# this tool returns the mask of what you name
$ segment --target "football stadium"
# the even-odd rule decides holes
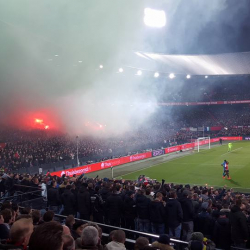
[[[250,0],[153,0],[108,0],[104,1],[88,0],[0,0],[0,235],[0,249],[33,250],[78,250],[82,249],[103,250],[239,250],[250,249],[250,32]]]

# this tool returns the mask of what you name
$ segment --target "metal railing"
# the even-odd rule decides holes
[[[103,231],[103,236],[105,237],[109,237],[109,232],[113,230],[122,230],[126,233],[128,233],[125,235],[134,235],[146,237],[150,239],[155,239],[156,241],[159,237],[159,235],[148,233],[138,231],[120,227],[110,225],[92,221],[82,220],[84,219],[75,218],[75,220],[80,221],[82,221],[86,223],[94,223],[101,227]],[[186,247],[188,244],[188,242],[179,240],[178,239],[170,238],[170,243],[171,241],[172,245],[176,245],[178,249],[180,245]],[[68,217],[66,216],[58,214],[55,214],[55,217],[60,219],[58,220],[61,222],[62,222]],[[131,244],[135,244],[135,240],[133,239],[126,238],[126,243]]]

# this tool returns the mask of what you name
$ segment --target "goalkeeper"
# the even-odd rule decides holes
[[[224,169],[223,174],[223,178],[224,180],[227,175],[227,179],[231,180],[229,179],[231,179],[229,175],[229,167],[228,169],[229,162],[227,160],[223,160],[225,161],[220,165],[223,166],[223,171]]]
[[[231,142],[229,143],[228,144],[228,152],[231,152],[232,150],[232,146],[233,146]]]

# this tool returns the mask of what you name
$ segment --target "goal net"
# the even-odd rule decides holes
[[[210,137],[202,137],[198,138],[195,142],[195,151],[196,149],[199,153],[201,149],[209,149],[211,148],[210,143]]]

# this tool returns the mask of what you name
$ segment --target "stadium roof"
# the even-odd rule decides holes
[[[171,73],[180,74],[203,75],[237,75],[250,74],[250,52],[234,53],[219,54],[209,55],[168,55],[151,53],[143,52],[135,52],[136,56],[137,56],[134,67],[142,65],[144,70],[153,71],[157,70],[159,72],[168,74]]]

